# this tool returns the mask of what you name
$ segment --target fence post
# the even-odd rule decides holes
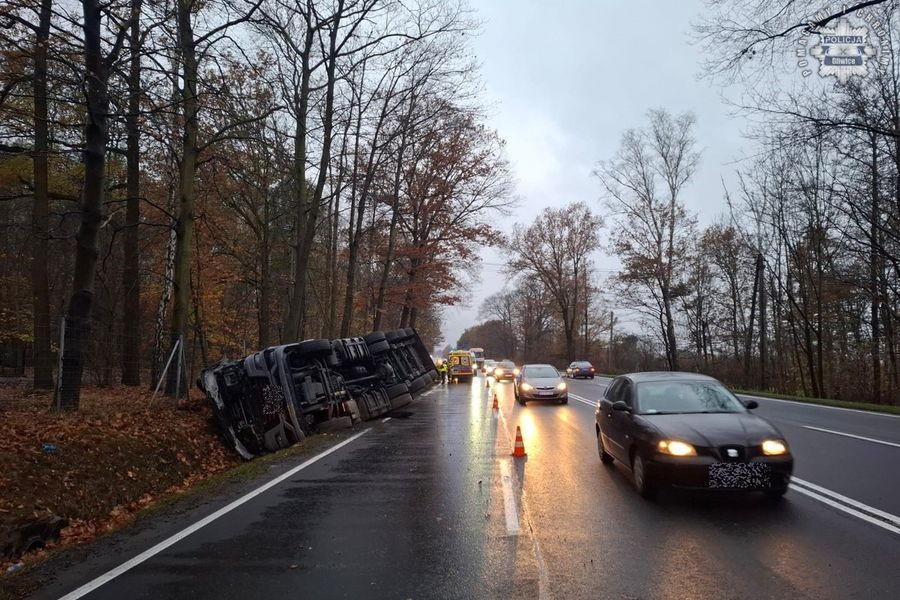
[[[181,344],[181,338],[179,337],[175,344],[163,370],[159,378],[150,402],[152,403],[155,398],[162,383],[166,379],[167,372],[176,353],[179,349]]]

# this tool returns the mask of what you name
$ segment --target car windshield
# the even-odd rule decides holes
[[[540,366],[529,366],[524,369],[523,376],[531,378],[556,378],[560,375],[554,367],[546,365]]]
[[[501,361],[498,366],[505,369],[513,369],[515,368],[515,364],[511,361]]]
[[[591,367],[591,363],[584,361],[580,362],[576,362],[572,365],[577,368],[587,368]]]
[[[720,384],[715,382],[695,381],[678,382],[662,381],[640,383],[636,386],[637,392],[636,412],[640,414],[716,413],[732,413],[745,412],[746,410],[739,400]]]

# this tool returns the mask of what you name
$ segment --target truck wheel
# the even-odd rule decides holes
[[[331,341],[326,339],[317,339],[315,340],[308,340],[300,342],[296,345],[296,353],[304,355],[308,355],[329,354],[333,351]]]
[[[383,341],[386,339],[384,332],[378,331],[367,334],[363,338],[368,345],[372,345],[378,342]]]
[[[387,394],[388,398],[392,399],[405,394],[409,393],[409,388],[406,384],[401,382],[390,386],[385,387],[385,391]]]
[[[372,344],[368,346],[370,354],[381,354],[390,350],[390,344],[387,340],[382,340]]]

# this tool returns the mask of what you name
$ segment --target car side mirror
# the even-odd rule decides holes
[[[613,410],[625,412],[630,412],[631,410],[629,406],[623,401],[620,400],[613,403],[612,408]]]
[[[759,405],[757,401],[753,400],[745,400],[747,401],[743,401],[744,406],[748,409],[752,410],[758,408]]]

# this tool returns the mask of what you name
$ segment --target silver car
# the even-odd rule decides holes
[[[515,396],[518,403],[524,406],[528,401],[541,400],[551,400],[564,405],[568,402],[568,394],[567,385],[563,380],[561,375],[554,366],[547,364],[529,364],[523,366],[520,374],[515,383]]]

